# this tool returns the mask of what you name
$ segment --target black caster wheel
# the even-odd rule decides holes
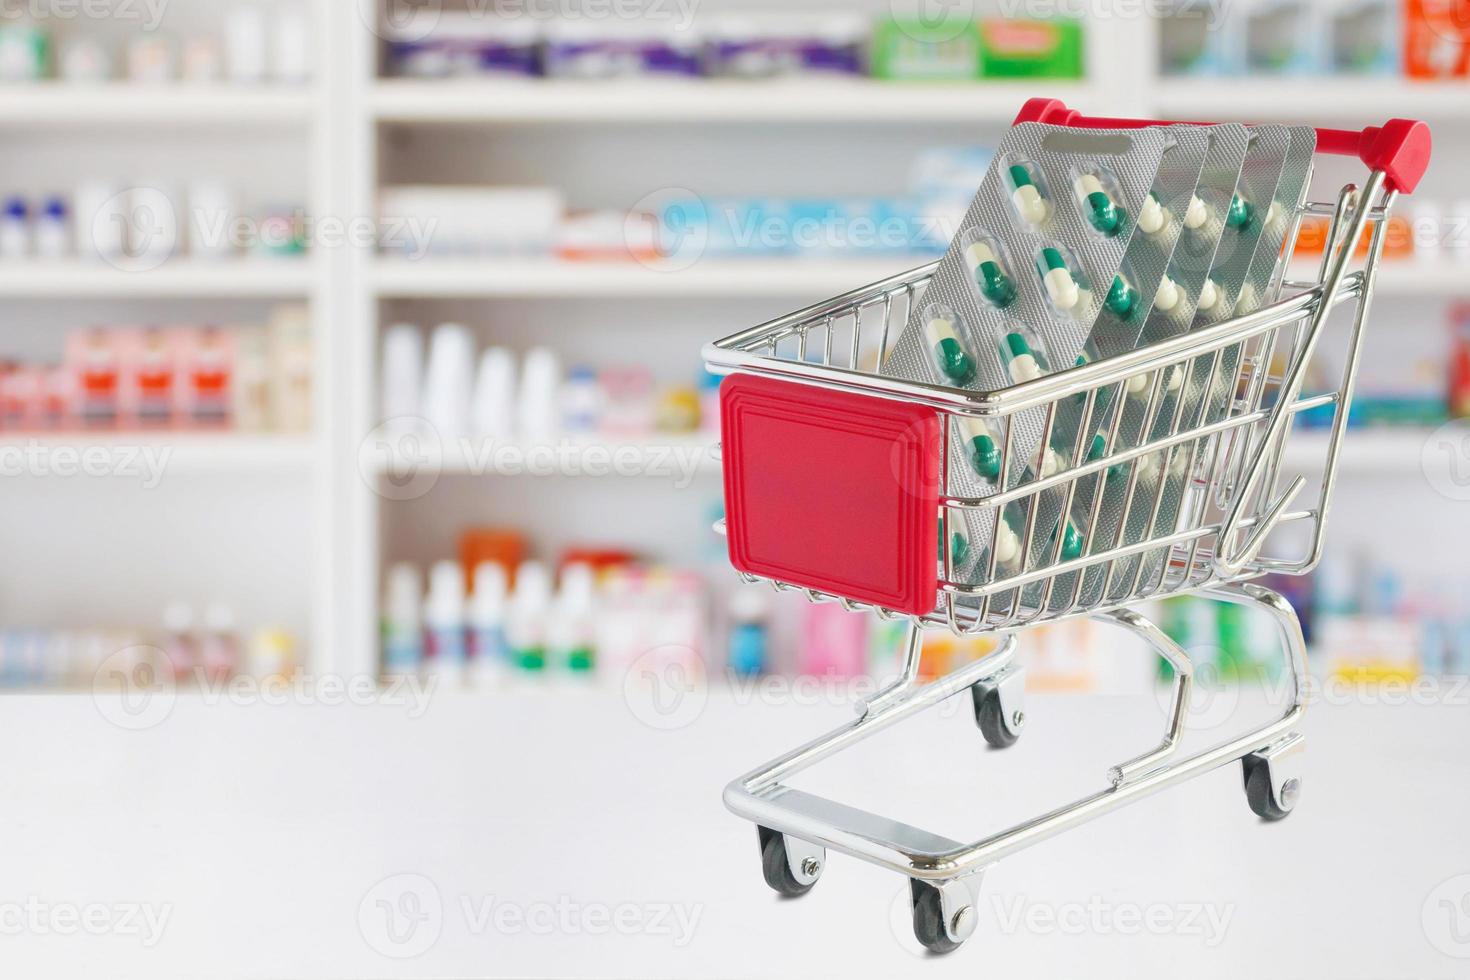
[[[782,833],[762,826],[758,827],[763,873],[766,883],[779,894],[786,897],[797,897],[805,894],[813,887],[821,873],[823,861],[822,849],[811,846],[803,848],[812,852],[801,857],[795,868],[787,839]]]
[[[1242,758],[1246,796],[1251,810],[1264,821],[1272,822],[1284,819],[1294,808],[1300,792],[1300,782],[1296,779],[1288,779],[1278,795],[1274,787],[1270,763],[1266,759],[1253,755],[1248,755]]]
[[[1020,722],[1024,721],[1024,714],[1017,710],[1010,726],[1007,722],[999,688],[978,683],[971,687],[972,697],[976,722],[984,738],[991,747],[999,749],[1010,747],[1019,739],[1019,732]]]
[[[915,879],[910,879],[913,925],[916,938],[931,954],[940,955],[949,953],[958,948],[975,928],[975,909],[968,905],[956,914],[954,923],[947,923],[943,905],[941,890],[933,884]]]

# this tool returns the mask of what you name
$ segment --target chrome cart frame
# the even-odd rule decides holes
[[[818,880],[829,848],[896,871],[910,879],[915,933],[930,951],[948,952],[974,933],[977,891],[985,868],[1009,854],[1197,774],[1241,760],[1249,805],[1262,819],[1277,820],[1289,814],[1299,799],[1306,650],[1297,616],[1281,596],[1250,581],[1268,573],[1303,574],[1318,563],[1386,224],[1397,191],[1382,169],[1374,169],[1361,189],[1348,184],[1334,202],[1308,204],[1290,220],[1287,242],[1294,242],[1304,214],[1328,218],[1327,244],[1313,281],[1288,281],[1283,258],[1272,293],[1288,297],[1207,328],[995,392],[970,392],[876,374],[936,268],[931,264],[743,331],[705,348],[705,361],[715,373],[744,374],[926,406],[941,416],[944,448],[958,418],[984,419],[1000,436],[1001,474],[1012,473],[1013,421],[1021,412],[1043,412],[1045,447],[1064,401],[1085,401],[1084,419],[1102,398],[1147,398],[1143,421],[1135,433],[1119,432],[1124,412],[1114,412],[1107,454],[979,497],[966,496],[951,482],[948,458],[940,464],[941,571],[935,608],[911,617],[899,678],[859,707],[857,719],[732,781],[723,794],[728,809],[758,825],[766,882],[785,895],[803,894]],[[1112,766],[1098,792],[977,841],[961,842],[789,787],[788,778],[877,732],[968,690],[984,737],[996,748],[1014,743],[1025,725],[1023,668],[1015,661],[1017,630],[1079,616],[1115,625],[1140,639],[1174,668],[1170,704],[1160,742],[1145,753]],[[1178,757],[1195,675],[1188,655],[1156,625],[1128,607],[1188,592],[1266,611],[1279,629],[1282,658],[1293,681],[1290,705],[1282,716],[1192,755]],[[1060,491],[1068,514],[1079,491],[1100,503],[1105,474],[1127,471],[1127,505],[1114,540],[1096,540],[1096,502],[1079,558],[1061,561],[1059,534],[1050,562],[1033,571],[998,568],[993,546],[982,584],[958,578],[948,526],[965,512],[991,512]],[[926,684],[919,678],[923,631],[932,628],[1000,637],[995,652]],[[1283,455],[1293,421],[1300,412],[1329,406],[1333,414],[1321,458],[1287,481]],[[1335,308],[1346,307],[1352,319],[1340,339],[1342,371],[1329,390],[1303,395],[1304,382]],[[1225,410],[1208,418],[1203,398],[1190,418],[1180,397],[1171,416],[1162,415],[1168,378],[1208,366],[1208,387],[1226,386]],[[1138,475],[1150,457],[1163,473],[1185,473],[1186,499],[1175,522],[1158,527],[1165,478],[1145,493]],[[818,589],[767,578],[773,587],[895,619],[901,614]],[[1122,542],[1128,511],[1137,506],[1150,516],[1142,541]],[[1098,599],[1083,601],[1081,584],[1088,569],[1107,578]],[[1028,506],[1021,556],[1039,539],[1034,506]],[[1280,554],[1272,532],[1291,527],[1298,546]],[[1310,477],[1321,482],[1315,500],[1293,509]],[[1367,255],[1357,263],[1353,247],[1370,227]]]

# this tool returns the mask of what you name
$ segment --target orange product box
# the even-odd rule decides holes
[[[1470,0],[1405,0],[1403,32],[1405,75],[1414,79],[1470,78]]]

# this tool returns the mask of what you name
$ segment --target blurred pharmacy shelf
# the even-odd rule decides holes
[[[832,80],[719,81],[704,79],[675,79],[653,82],[583,82],[559,80],[428,82],[389,79],[374,84],[370,99],[373,116],[381,123],[537,124],[712,123],[857,123],[866,124],[1010,122],[1025,99],[1040,95],[1053,96],[1081,104],[1098,104],[1097,88],[1084,83],[1043,80],[1018,83],[977,82],[944,84],[898,83],[864,79]]]
[[[1409,116],[1430,121],[1470,119],[1470,82],[1416,82],[1392,78],[1331,78],[1311,77],[1264,79],[1226,77],[1158,79],[1147,98],[1154,114],[1161,118],[1208,121],[1231,120],[1251,121],[1258,120],[1366,125],[1378,125],[1390,118]]]
[[[129,270],[98,261],[74,261],[0,263],[0,297],[28,298],[125,297],[166,298],[193,297],[228,297],[301,298],[311,293],[316,273],[310,260],[242,260],[213,261],[171,260],[155,268]]]
[[[1423,472],[1423,452],[1433,430],[1407,427],[1389,428],[1348,429],[1339,458],[1339,472],[1368,475],[1398,476],[1403,475],[1421,476]],[[1326,455],[1327,437],[1325,431],[1296,431],[1287,442],[1283,463],[1287,469],[1320,467]]]
[[[775,296],[819,298],[838,294],[923,264],[921,258],[901,257],[889,259],[813,260],[707,260],[682,269],[662,269],[633,262],[569,262],[525,260],[477,261],[383,259],[374,264],[372,279],[375,293],[381,298],[602,297],[606,298]]]
[[[48,469],[59,462],[58,453],[65,453],[79,461],[99,452],[113,465],[103,465],[99,455],[92,471],[79,471],[78,476],[115,476],[132,478],[136,471],[131,461],[143,452],[162,469],[163,478],[176,474],[200,475],[265,472],[286,473],[294,471],[309,472],[319,456],[313,438],[305,435],[266,435],[215,433],[120,433],[101,435],[79,433],[28,437],[11,433],[0,439],[0,458],[15,457],[18,462],[33,452],[42,454]],[[78,465],[68,461],[64,465],[70,469]]]
[[[651,435],[640,439],[612,440],[570,436],[551,442],[540,442],[471,438],[443,443],[407,461],[416,468],[426,467],[443,475],[519,477],[649,477],[714,476],[720,473],[718,442],[714,436],[689,434]],[[380,477],[402,471],[402,464],[379,457],[370,464]]]
[[[312,92],[294,87],[255,87],[235,85],[196,85],[182,84],[148,85],[124,83],[89,84],[52,82],[0,86],[0,127],[48,128],[85,126],[131,127],[139,125],[167,128],[228,127],[263,124],[304,125],[309,119],[314,103]]]

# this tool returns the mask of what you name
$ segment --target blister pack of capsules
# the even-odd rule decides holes
[[[1283,182],[1296,135],[1283,127],[1184,126],[1092,131],[1025,122],[1008,132],[954,240],[881,369],[890,376],[976,391],[994,391],[1208,325],[1273,292],[1278,262],[1258,270],[1257,256],[1282,244],[1270,231],[1277,214],[1295,214],[1306,177]],[[1141,540],[1150,528],[1177,519],[1191,461],[1161,452],[1013,500],[997,515],[994,508],[944,512],[938,551],[944,580],[975,585],[1079,558],[1090,539],[1092,553]],[[949,430],[947,487],[953,496],[983,499],[1153,438],[1147,421],[1173,417],[1150,408],[1191,402],[1199,414],[1228,409],[1228,390],[1199,375],[1209,364],[1162,379],[1139,379],[1018,413],[999,423],[955,416]],[[1035,586],[1018,598],[1027,607],[1094,603],[1105,588],[1112,593],[1163,558],[1147,555],[1120,572],[1115,562]],[[1168,505],[1135,511],[1129,500],[1156,492],[1166,480]],[[1297,196],[1280,201],[1277,193],[1291,188]]]
[[[1104,306],[1122,289],[1149,295],[1158,283],[1119,283],[1125,257],[1169,140],[1162,130],[1090,131],[1023,123],[1009,130],[960,229],[884,366],[885,374],[971,390],[998,390],[1074,363],[1087,347]],[[948,485],[952,494],[983,498],[1057,471],[1071,462],[1056,450],[1043,409],[1013,414],[1004,433],[977,419],[958,420],[951,428]],[[956,511],[946,514],[947,580],[978,583],[1020,571],[1030,557],[1019,554],[1029,522],[1035,554],[1055,542],[1060,500],[1027,498],[1006,507],[997,526],[993,509]],[[1010,472],[999,472],[1002,455],[1008,458]]]
[[[1316,148],[1316,131],[1311,127],[1253,127],[1252,152],[1260,145],[1255,171],[1244,167],[1227,215],[1227,228],[1209,278],[1218,284],[1222,304],[1235,288],[1233,302],[1197,314],[1191,328],[1196,330],[1230,317],[1251,313],[1278,297],[1284,268],[1283,244],[1303,205]],[[1243,429],[1202,444],[1194,443],[1153,454],[1151,468],[1165,484],[1156,512],[1151,494],[1124,536],[1129,542],[1166,533],[1177,525],[1181,513],[1208,506],[1203,478],[1198,480],[1233,448],[1235,458],[1243,458],[1243,448],[1234,442],[1246,434]],[[1166,383],[1181,388],[1178,408],[1186,426],[1214,425],[1228,415],[1234,398],[1248,393],[1237,390],[1243,346],[1236,344],[1196,359],[1187,371],[1173,371]],[[1124,561],[1115,595],[1135,581],[1152,582],[1163,574],[1168,550],[1161,549]],[[1153,437],[1162,437],[1174,416],[1161,413],[1154,425]],[[1251,383],[1263,381],[1259,373]]]

